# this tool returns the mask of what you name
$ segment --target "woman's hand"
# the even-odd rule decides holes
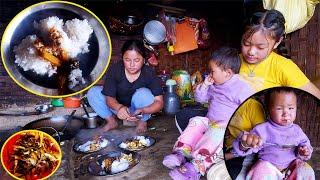
[[[131,115],[127,120],[130,121],[134,121],[135,122],[140,120],[142,118],[138,118],[144,114],[144,109],[142,108],[140,109],[138,109],[132,114]]]
[[[262,139],[257,135],[248,133],[244,133],[241,138],[240,147],[241,150],[245,151],[250,148],[257,148],[261,146],[262,146]]]
[[[125,120],[129,118],[130,116],[130,115],[127,109],[129,109],[125,106],[121,106],[123,107],[120,107],[117,113],[117,117],[122,120]]]

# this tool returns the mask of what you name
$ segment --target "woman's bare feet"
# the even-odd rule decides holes
[[[141,133],[146,132],[147,128],[147,122],[140,120],[138,121],[137,122],[136,133]]]
[[[118,127],[118,123],[116,119],[112,116],[111,117],[106,119],[107,123],[103,128],[103,131],[108,131],[114,129],[116,129]]]

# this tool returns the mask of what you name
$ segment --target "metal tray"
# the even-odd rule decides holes
[[[103,136],[100,136],[103,138],[107,140],[108,140],[108,144],[106,146],[94,151],[81,151],[79,148],[79,146],[85,143],[94,139],[94,137],[87,139],[77,143],[73,146],[73,149],[75,152],[87,154],[97,152],[104,149],[109,146],[110,146],[111,142],[109,139]]]
[[[127,151],[136,152],[144,150],[152,146],[156,143],[156,139],[152,137],[148,136],[144,136],[145,138],[150,140],[150,145],[146,147],[137,149],[133,149],[125,148],[120,147],[120,145],[121,143],[126,141],[129,140],[135,139],[137,136],[133,136],[133,137],[125,139],[125,140],[118,144],[118,146],[119,148]]]
[[[118,175],[131,169],[139,163],[141,159],[141,157],[138,153],[125,151],[111,151],[97,158],[97,160],[95,161],[90,162],[88,166],[88,171],[91,175],[98,176],[113,176]],[[121,153],[129,154],[131,153],[135,162],[136,163],[131,164],[128,169],[125,170],[117,173],[112,174],[108,174],[101,166],[103,160],[109,157],[118,157],[122,154]]]

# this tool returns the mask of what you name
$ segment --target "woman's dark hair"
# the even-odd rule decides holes
[[[215,62],[217,66],[221,67],[224,70],[230,69],[236,74],[238,73],[240,68],[241,62],[238,50],[234,48],[226,47],[221,47],[213,52],[210,61],[211,61]]]
[[[133,50],[137,52],[144,58],[146,58],[146,53],[145,48],[143,42],[139,40],[134,39],[132,40],[127,40],[123,45],[121,50],[122,56],[123,58],[124,53],[129,50]]]
[[[250,37],[255,33],[261,30],[267,35],[272,38],[277,42],[284,36],[285,32],[285,19],[282,13],[276,10],[268,10],[264,12],[258,12],[253,14],[249,21],[249,25],[246,27],[245,32],[243,36],[244,40]]]

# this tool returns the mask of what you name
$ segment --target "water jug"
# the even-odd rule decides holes
[[[175,91],[176,86],[176,82],[175,80],[169,79],[166,83],[167,88],[166,92],[164,96],[164,111],[166,115],[172,116],[176,114],[179,110],[180,106],[180,99],[178,95],[176,93],[176,89]]]

